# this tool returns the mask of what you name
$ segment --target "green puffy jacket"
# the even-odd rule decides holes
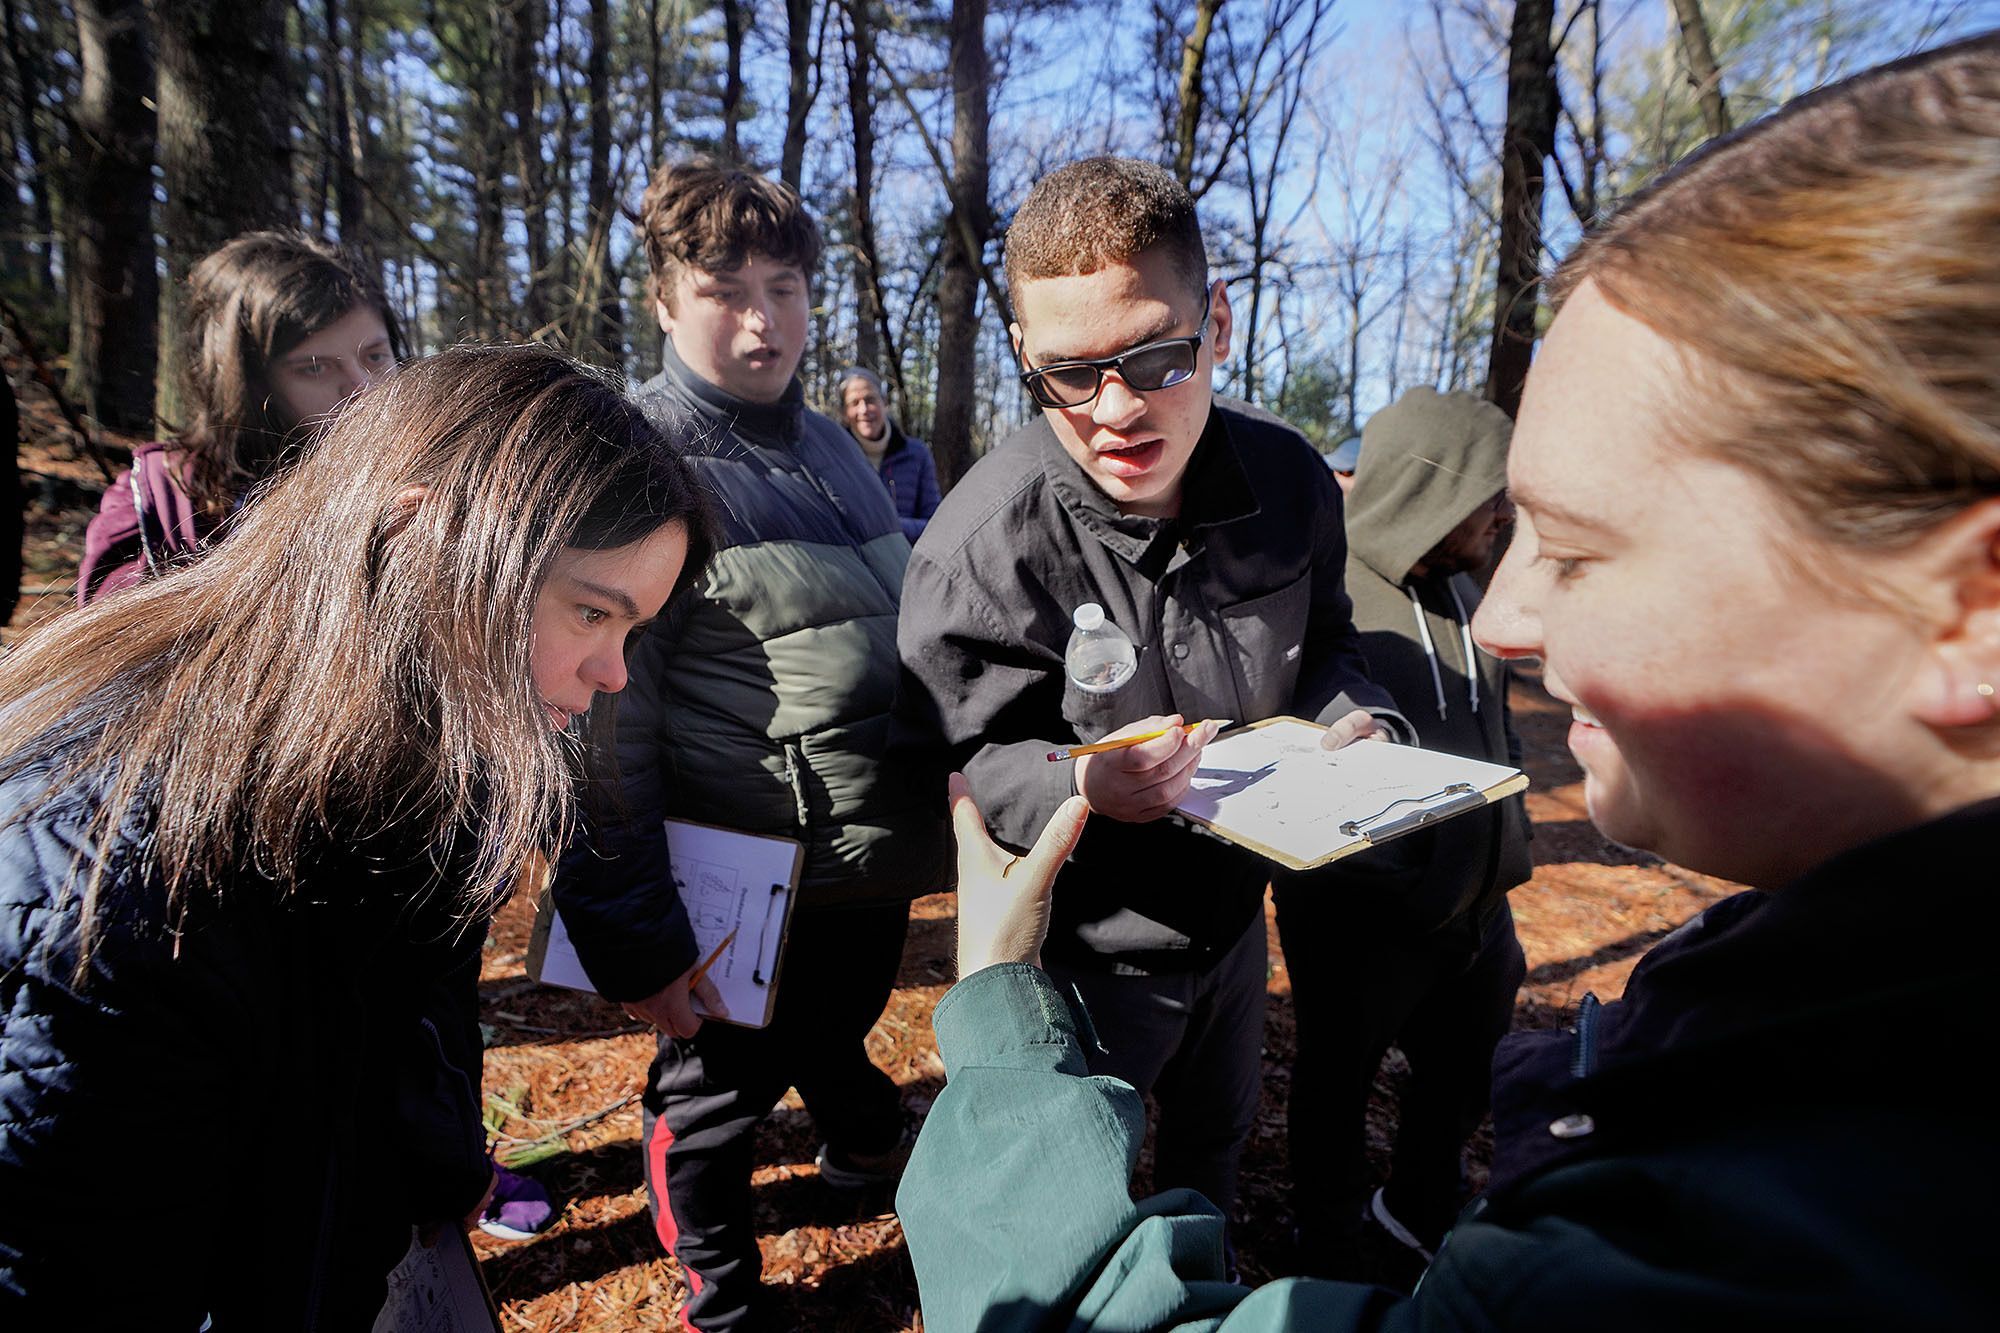
[[[896,628],[901,585],[911,549],[887,492],[845,430],[805,407],[798,382],[774,405],[736,399],[687,370],[667,344],[666,369],[637,395],[643,408],[680,438],[698,439],[689,459],[711,492],[720,536],[708,571],[632,646],[628,687],[616,699],[622,813],[562,860],[556,898],[582,963],[601,993],[618,1000],[650,996],[695,961],[694,938],[674,887],[660,821],[665,816],[799,839],[807,849],[799,902],[819,907],[910,899],[944,885],[946,845],[942,793],[918,791],[909,774],[881,763],[897,679]]]

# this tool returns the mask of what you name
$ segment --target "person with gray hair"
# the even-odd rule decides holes
[[[934,461],[927,442],[903,432],[889,415],[883,382],[873,370],[855,365],[842,372],[838,386],[841,419],[892,496],[905,536],[913,543],[920,537],[941,499]]]

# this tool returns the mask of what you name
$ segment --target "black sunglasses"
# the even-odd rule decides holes
[[[1105,372],[1115,370],[1129,389],[1145,393],[1172,388],[1193,377],[1212,310],[1212,286],[1206,296],[1202,316],[1195,335],[1159,339],[1106,358],[1057,361],[1041,367],[1026,369],[1018,377],[1036,403],[1045,408],[1062,409],[1082,406],[1092,401],[1101,390]]]

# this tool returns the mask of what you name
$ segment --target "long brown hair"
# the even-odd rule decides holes
[[[711,548],[709,518],[692,472],[675,447],[606,377],[545,348],[459,348],[422,360],[356,402],[203,561],[98,602],[28,637],[0,665],[0,783],[46,765],[47,799],[102,783],[90,845],[80,851],[87,947],[108,850],[134,810],[150,819],[147,871],[161,877],[174,926],[193,904],[226,898],[233,878],[251,871],[285,891],[300,884],[316,848],[392,830],[407,846],[445,848],[470,831],[480,846],[462,901],[470,910],[496,905],[527,858],[563,838],[571,815],[577,740],[552,728],[531,681],[531,616],[551,563],[564,547],[620,547],[674,522],[690,534],[683,583],[699,572]],[[410,487],[428,488],[412,513]]]
[[[1690,364],[1714,405],[1688,413],[1689,443],[1759,475],[1823,538],[1863,548],[1906,544],[1975,501],[2000,494],[2000,69],[2000,34],[1987,34],[1877,68],[1807,96],[1685,161],[1630,202],[1566,262],[1555,280],[1559,299],[1589,280],[1615,307],[1697,355]]]
[[[362,306],[381,316],[398,361],[406,355],[400,328],[377,277],[358,255],[303,231],[272,228],[239,235],[193,265],[187,282],[183,322],[189,344],[181,366],[181,387],[189,418],[175,440],[187,459],[183,483],[195,504],[217,519],[266,474],[306,428],[276,405],[267,367],[304,340]]]

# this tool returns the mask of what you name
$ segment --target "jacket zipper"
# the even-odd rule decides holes
[[[1572,1077],[1579,1080],[1590,1077],[1595,1071],[1598,1055],[1600,1002],[1593,992],[1586,992],[1579,1003],[1573,1042],[1570,1069]]]

